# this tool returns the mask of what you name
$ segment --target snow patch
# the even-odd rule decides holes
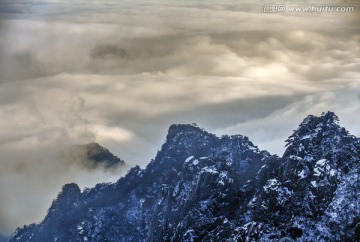
[[[321,159],[317,161],[316,164],[316,165],[320,166],[324,166],[327,160],[325,159]]]
[[[189,162],[190,161],[195,157],[193,156],[188,157],[185,161],[185,163]]]
[[[315,165],[314,170],[314,176],[319,176],[324,175],[325,172],[330,170],[330,166],[327,161],[326,159],[320,159],[322,160],[318,160]]]
[[[280,182],[276,179],[269,179],[265,185],[264,188],[263,186],[265,192],[269,192],[271,190],[275,190],[280,184]]]
[[[317,187],[317,182],[315,181],[311,181],[311,185],[314,187]]]
[[[303,136],[299,139],[302,140],[312,138],[313,138],[314,134],[308,134]]]
[[[219,173],[215,167],[213,166],[207,166],[201,169],[201,173],[208,173],[217,174]]]
[[[337,172],[335,169],[331,169],[330,171],[330,175],[333,176],[334,176],[338,173]]]
[[[303,179],[306,178],[306,173],[304,169],[298,173],[298,176]]]
[[[230,178],[228,172],[226,172],[222,171],[219,176],[218,180],[218,184],[223,185],[224,187],[225,183],[225,182],[232,183],[233,181],[234,180]]]

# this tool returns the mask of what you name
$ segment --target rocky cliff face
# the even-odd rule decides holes
[[[45,219],[39,224],[33,224],[17,230],[11,241],[219,241],[358,241],[360,234],[359,194],[360,188],[360,140],[339,126],[338,119],[334,113],[328,112],[319,117],[308,116],[287,140],[287,149],[282,157],[274,156],[265,151],[261,151],[246,137],[242,135],[217,137],[193,125],[171,125],[166,140],[157,155],[144,170],[134,166],[125,177],[112,184],[99,184],[94,188],[81,191],[75,183],[66,185],[51,206]]]

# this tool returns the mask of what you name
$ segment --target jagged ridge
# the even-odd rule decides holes
[[[334,113],[328,112],[319,117],[308,116],[287,140],[287,148],[282,158],[260,150],[246,137],[242,135],[217,137],[193,125],[172,125],[169,130],[166,141],[154,160],[143,170],[138,167],[131,169],[127,175],[113,184],[99,184],[94,188],[81,192],[76,184],[65,185],[62,191],[50,208],[46,217],[42,223],[30,225],[16,231],[12,241],[120,241],[206,241],[290,241],[298,239],[305,241],[354,241],[359,239],[360,228],[359,199],[359,139],[349,134],[344,128],[340,127],[338,119]]]

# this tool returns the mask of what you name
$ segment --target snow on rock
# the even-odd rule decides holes
[[[193,160],[192,164],[196,166],[197,165],[199,164],[199,160],[198,159],[194,159],[196,160]]]
[[[270,190],[274,190],[278,189],[279,185],[280,187],[280,182],[276,179],[269,179],[266,184],[263,188],[265,192],[269,192]]]
[[[193,156],[189,156],[185,161],[185,163],[189,162],[190,161],[195,157]]]
[[[328,112],[318,117],[309,115],[287,140],[287,148],[282,157],[270,155],[267,151],[260,151],[246,136],[238,135],[217,137],[194,125],[171,125],[165,142],[156,156],[145,169],[132,168],[126,176],[111,184],[99,184],[92,188],[81,191],[76,184],[69,184],[64,187],[49,209],[47,215],[41,223],[28,225],[16,231],[11,241],[174,241],[360,241],[360,182],[360,141],[339,125],[338,119],[334,113]]]
[[[326,159],[322,159],[318,161],[317,161],[314,168],[314,176],[319,176],[323,175],[327,172],[330,171],[330,166],[327,160]]]
[[[219,172],[216,168],[215,166],[207,166],[203,168],[202,167],[200,174],[203,173],[207,173],[218,174]]]
[[[303,179],[304,178],[306,178],[307,174],[307,173],[304,169],[302,170],[298,173],[298,176]]]
[[[318,187],[318,185],[316,181],[312,181],[310,182],[313,187]]]

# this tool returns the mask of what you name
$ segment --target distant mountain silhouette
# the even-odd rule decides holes
[[[70,149],[69,154],[67,159],[75,159],[77,162],[81,162],[85,167],[92,169],[101,166],[106,169],[113,168],[125,165],[125,162],[116,156],[111,153],[110,151],[99,144],[94,142],[92,142],[87,144],[79,145],[74,146]]]

